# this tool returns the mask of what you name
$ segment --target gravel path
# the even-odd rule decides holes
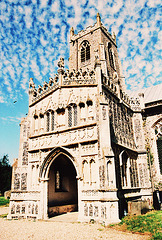
[[[101,240],[107,240],[111,239],[116,240],[142,240],[149,239],[149,237],[145,235],[134,234],[118,231],[111,229],[105,228],[99,224],[94,224],[80,223],[76,222],[76,213],[71,214],[69,213],[64,215],[53,218],[47,221],[22,220],[8,220],[0,217],[0,240],[24,240],[28,239],[41,240]],[[0,207],[0,215],[6,213],[8,209]],[[71,221],[74,220],[74,222]]]

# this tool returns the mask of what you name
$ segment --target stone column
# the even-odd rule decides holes
[[[42,219],[46,219],[44,220],[48,219],[48,183],[49,179],[48,178],[46,179],[41,179],[41,195],[40,199],[41,197],[40,202],[40,218]]]

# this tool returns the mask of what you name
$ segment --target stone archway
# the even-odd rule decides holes
[[[76,167],[74,163],[74,159],[70,153],[66,149],[58,147],[52,150],[45,159],[42,164],[40,171],[40,180],[42,180],[42,191],[43,207],[44,217],[42,218],[50,217],[69,212],[78,210],[78,200],[77,171]]]

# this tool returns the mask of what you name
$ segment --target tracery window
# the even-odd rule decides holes
[[[74,105],[74,126],[78,125],[77,124],[77,105]]]
[[[81,45],[81,63],[86,61],[90,59],[90,45],[88,41],[83,41],[83,43]]]
[[[156,124],[155,129],[155,134],[157,138],[155,139],[157,139],[156,142],[157,146],[158,158],[159,162],[160,174],[162,174],[162,121],[160,121]]]
[[[130,159],[130,175],[131,187],[139,187],[138,175],[137,166],[137,161],[134,159]]]
[[[120,162],[121,160],[120,164],[121,174],[121,179],[122,187],[126,187],[130,185],[130,180],[129,169],[130,171],[129,166],[129,159],[127,153],[125,151],[121,154],[120,159],[121,157]]]
[[[78,116],[77,111],[77,105],[76,104],[72,104],[68,106],[68,127],[76,126],[78,121],[77,120]]]
[[[47,132],[52,131],[54,131],[55,125],[55,112],[51,110],[47,110],[49,111],[46,113],[46,130]],[[43,121],[42,119],[42,123],[43,125]]]
[[[52,111],[51,114],[51,130],[54,131],[54,111]]]
[[[69,106],[68,109],[68,127],[71,127],[72,125],[72,106]]]
[[[48,133],[50,130],[50,114],[51,113],[47,112],[47,118],[46,129]]]
[[[115,68],[114,55],[111,43],[109,43],[108,46],[108,52],[110,65],[114,70]]]

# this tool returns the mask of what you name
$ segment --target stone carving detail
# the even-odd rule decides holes
[[[38,205],[36,205],[35,208],[35,214],[38,214]]]
[[[106,120],[106,109],[104,105],[102,108],[103,121],[104,120]]]
[[[19,173],[15,173],[14,180],[14,190],[19,190],[20,188],[20,174]]]
[[[93,154],[91,155],[97,154],[97,144],[89,144],[91,143],[87,144],[81,145],[81,154],[84,155],[90,155]]]
[[[100,186],[102,189],[105,185],[105,172],[104,165],[103,165],[99,167],[99,174],[100,182]]]
[[[94,206],[94,216],[97,217],[98,217],[98,206]]]
[[[83,196],[98,196],[98,191],[96,190],[83,190],[82,192]]]
[[[105,219],[107,218],[106,213],[106,207],[105,206],[101,206],[101,217]]]
[[[16,213],[20,214],[20,206],[19,203],[16,207]]]
[[[35,207],[33,203],[32,208],[32,214],[34,214]]]
[[[88,216],[88,207],[86,203],[84,206],[84,216]]]
[[[24,142],[23,145],[23,154],[22,161],[22,165],[28,165],[28,142]]]
[[[76,143],[79,141],[91,139],[93,140],[97,139],[97,130],[96,126],[92,126],[94,127],[89,127],[77,130],[71,131],[69,131],[69,137],[67,137],[67,134],[63,133],[55,134],[51,136],[42,137],[38,138],[31,139],[30,145],[30,149],[37,149],[45,147],[53,147],[53,145],[61,145],[65,143],[65,142],[70,144],[71,142]]]
[[[11,207],[11,214],[15,214],[15,206],[14,203]]]
[[[25,205],[22,205],[22,211],[21,209],[22,214],[25,214]]]
[[[27,173],[22,173],[21,176],[21,190],[27,190]]]
[[[90,204],[89,209],[89,216],[93,216],[93,206],[94,205]]]
[[[29,204],[28,207],[28,213],[31,214],[32,209],[31,208],[31,204]]]
[[[108,95],[107,96],[105,92],[105,98],[109,99],[109,109],[110,125],[111,135],[113,142],[118,143],[127,147],[135,148],[134,137],[133,133],[132,116],[133,116],[131,110],[122,104],[120,104],[112,97]]]

